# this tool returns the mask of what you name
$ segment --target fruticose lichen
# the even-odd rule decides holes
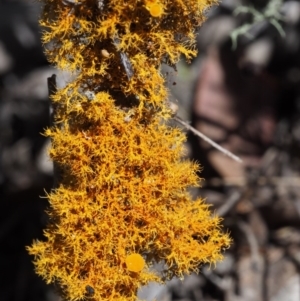
[[[72,71],[75,79],[53,95],[52,100],[55,106],[55,123],[45,133],[52,141],[50,156],[60,170],[60,183],[48,196],[50,204],[49,225],[45,232],[46,241],[36,241],[28,250],[35,258],[36,271],[49,283],[54,282],[59,286],[64,298],[71,301],[85,299],[101,301],[122,300],[135,301],[138,288],[152,281],[162,283],[173,277],[196,272],[202,263],[214,263],[222,258],[221,251],[229,246],[230,237],[220,229],[220,218],[212,215],[207,204],[200,199],[192,200],[187,188],[199,185],[198,165],[183,159],[185,136],[180,129],[168,126],[166,122],[173,116],[167,102],[168,93],[164,85],[164,79],[159,70],[161,64],[166,63],[173,66],[182,54],[189,60],[196,54],[194,47],[195,28],[204,21],[204,12],[214,1],[204,0],[46,0],[40,24],[44,27],[43,42],[47,44],[46,51],[48,59],[60,69]],[[165,269],[159,273],[150,268],[155,263],[161,263]]]

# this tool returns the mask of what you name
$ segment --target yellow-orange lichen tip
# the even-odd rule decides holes
[[[128,270],[132,272],[136,272],[136,273],[141,271],[144,267],[145,266],[145,262],[143,258],[140,254],[134,253],[129,255],[128,255],[125,260],[126,265]]]

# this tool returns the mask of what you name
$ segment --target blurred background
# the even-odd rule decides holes
[[[199,30],[197,38],[198,56],[189,66],[182,59],[175,70],[162,65],[171,94],[170,99],[179,106],[178,116],[244,160],[242,164],[235,162],[192,134],[188,132],[187,156],[201,164],[202,188],[190,190],[193,195],[205,197],[215,213],[223,216],[225,229],[231,233],[234,242],[225,255],[225,260],[214,267],[202,267],[199,275],[191,275],[184,280],[174,279],[165,286],[152,285],[139,291],[139,297],[148,300],[185,301],[300,301],[300,100],[300,5],[298,1],[225,0],[207,12],[208,19]],[[46,152],[49,142],[40,134],[49,124],[49,107],[47,77],[57,73],[59,86],[68,76],[53,69],[46,61],[40,41],[41,30],[37,23],[42,4],[32,0],[0,0],[0,246],[0,301],[60,301],[55,288],[47,285],[34,272],[31,258],[24,249],[35,239],[42,239],[42,234],[47,222],[47,216],[44,212],[48,205],[43,195],[52,188],[52,163],[48,160]]]

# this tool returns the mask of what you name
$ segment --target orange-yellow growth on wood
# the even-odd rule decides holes
[[[140,254],[133,253],[133,254],[128,255],[125,260],[126,265],[128,270],[134,272],[139,272],[144,268],[145,264],[145,262],[143,258]]]
[[[182,159],[185,136],[180,129],[168,126],[165,121],[171,118],[172,112],[167,104],[167,92],[159,67],[162,61],[174,65],[182,53],[189,61],[196,53],[194,46],[194,30],[204,21],[203,11],[215,1],[208,0],[44,0],[45,5],[41,23],[45,29],[43,40],[47,45],[46,52],[49,60],[59,68],[74,72],[76,78],[52,97],[56,107],[55,124],[44,133],[52,139],[50,155],[61,171],[59,186],[48,195],[51,207],[49,211],[50,223],[45,232],[45,240],[35,242],[28,250],[35,258],[36,271],[49,283],[56,281],[67,300],[72,301],[84,299],[103,301],[135,301],[138,288],[152,281],[163,282],[175,276],[180,276],[196,271],[202,263],[214,263],[222,258],[221,251],[229,246],[230,237],[221,231],[220,219],[210,213],[208,206],[200,199],[193,201],[186,189],[199,185],[198,165]],[[164,264],[164,270],[158,274],[149,268],[157,262]]]
[[[164,11],[164,5],[159,1],[148,0],[147,2],[146,0],[146,7],[149,11],[150,15],[153,17],[161,17],[163,15]]]

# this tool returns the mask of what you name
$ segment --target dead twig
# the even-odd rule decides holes
[[[180,117],[176,116],[174,116],[174,120],[175,120],[182,125],[188,130],[195,134],[195,135],[199,137],[217,149],[224,154],[237,162],[242,163],[242,161],[240,158],[224,148],[196,129],[186,122],[181,119]]]
[[[210,281],[221,290],[224,291],[226,291],[230,288],[231,284],[231,279],[228,277],[222,278],[215,274],[212,270],[207,267],[204,267],[202,271],[202,274]]]
[[[216,210],[216,214],[219,216],[225,216],[241,199],[243,191],[234,191],[232,194],[224,204]]]
[[[52,96],[56,93],[57,89],[56,76],[54,73],[51,77],[47,78],[48,89],[48,93],[50,102],[50,125],[52,128],[55,124],[56,105],[52,100]],[[53,189],[57,188],[59,184],[60,180],[60,174],[61,174],[59,166],[54,162],[53,163]]]
[[[237,224],[240,230],[244,233],[249,244],[249,245],[251,252],[253,267],[254,271],[255,270],[258,268],[260,261],[259,251],[259,247],[258,242],[252,229],[248,224],[240,220]]]

